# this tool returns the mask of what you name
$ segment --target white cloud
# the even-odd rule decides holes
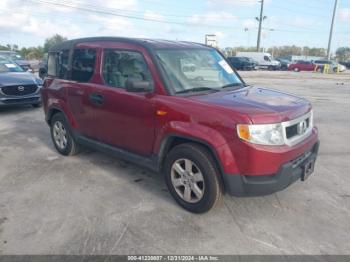
[[[164,20],[164,16],[156,12],[150,10],[146,10],[144,14],[144,16],[145,18],[159,21],[163,21]]]
[[[339,11],[338,16],[339,16],[341,20],[348,22],[350,22],[350,9],[346,8],[341,8],[343,9],[339,9]]]
[[[290,23],[292,25],[298,27],[310,27],[315,25],[315,21],[311,19],[299,17],[297,17],[293,19]]]
[[[244,29],[252,29],[257,27],[257,21],[253,19],[248,19],[244,20],[242,24]]]
[[[102,0],[96,1],[94,0],[84,0],[89,3],[96,4],[97,1],[98,3],[98,4],[109,8],[119,9],[128,10],[136,10],[138,7],[138,1],[136,0],[107,0],[109,1]]]
[[[115,17],[107,16],[107,17],[96,15],[91,15],[88,19],[98,25],[100,30],[99,29],[100,33],[104,34],[119,35],[125,35],[133,29],[133,24],[128,20],[124,18],[120,17]]]
[[[206,24],[213,23],[226,22],[227,20],[231,20],[231,21],[236,19],[236,17],[230,13],[221,11],[222,12],[211,12],[200,14],[195,14],[191,16],[188,20],[189,23],[191,24],[195,24],[200,25],[204,23],[208,23]]]
[[[207,0],[207,5],[210,6],[217,6],[228,5],[245,6],[249,6],[258,4],[259,2],[255,0]]]

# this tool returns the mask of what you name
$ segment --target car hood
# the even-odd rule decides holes
[[[252,123],[272,123],[289,121],[305,114],[311,110],[311,104],[306,100],[291,94],[284,93],[280,91],[265,88],[249,86],[235,91],[225,91],[203,95],[192,96],[192,99],[199,100],[203,102],[226,108],[238,113],[246,115],[251,119]]]
[[[5,73],[0,73],[0,87],[4,86],[21,85],[26,85],[37,84],[41,85],[42,84],[42,80],[35,77],[36,76],[31,73],[25,72],[3,72]]]

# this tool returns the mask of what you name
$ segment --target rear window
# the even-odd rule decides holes
[[[68,68],[69,50],[63,50],[58,53],[54,52],[49,53],[48,58],[48,63],[47,61],[48,67],[48,75],[51,76],[57,77],[61,79],[68,79]]]
[[[80,82],[88,82],[91,78],[93,75],[95,66],[96,56],[96,49],[86,48],[84,49],[75,49],[73,54],[72,65],[72,74],[71,79]]]
[[[56,76],[57,74],[57,54],[55,53],[50,53],[48,56],[48,75],[51,76]]]
[[[62,79],[67,79],[68,77],[68,64],[69,54],[69,50],[63,50],[63,51],[59,53],[58,58],[58,77]]]

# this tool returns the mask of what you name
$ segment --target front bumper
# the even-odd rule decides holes
[[[19,97],[0,97],[0,107],[5,107],[19,105],[36,104],[41,103],[41,97],[40,93],[35,95]]]
[[[234,196],[253,196],[266,195],[271,194],[284,189],[298,180],[302,179],[303,171],[303,164],[311,160],[316,160],[318,152],[319,146],[319,140],[311,148],[295,159],[286,163],[281,166],[276,174],[263,176],[251,176],[239,175],[223,174],[223,178],[225,187],[227,193]]]

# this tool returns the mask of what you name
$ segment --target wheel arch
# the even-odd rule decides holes
[[[66,114],[63,112],[64,111],[56,107],[53,107],[49,109],[47,113],[46,120],[46,121],[49,125],[51,124],[51,120],[55,114],[60,113],[62,113],[64,115]]]
[[[76,128],[77,126],[77,124],[72,114],[69,113],[69,111],[63,110],[65,109],[60,106],[52,105],[48,110],[46,114],[46,121],[49,125],[51,124],[51,120],[54,115],[58,113],[62,113],[65,118],[69,124],[71,128]]]
[[[223,183],[223,179],[224,169],[222,165],[218,154],[214,147],[206,141],[204,140],[188,136],[179,135],[175,134],[171,134],[164,138],[161,144],[158,155],[158,168],[161,173],[163,171],[164,161],[167,155],[171,150],[171,149],[180,144],[187,143],[191,143],[199,145],[205,148],[210,154],[213,159],[216,166],[219,172],[219,177],[221,181],[219,182]]]

